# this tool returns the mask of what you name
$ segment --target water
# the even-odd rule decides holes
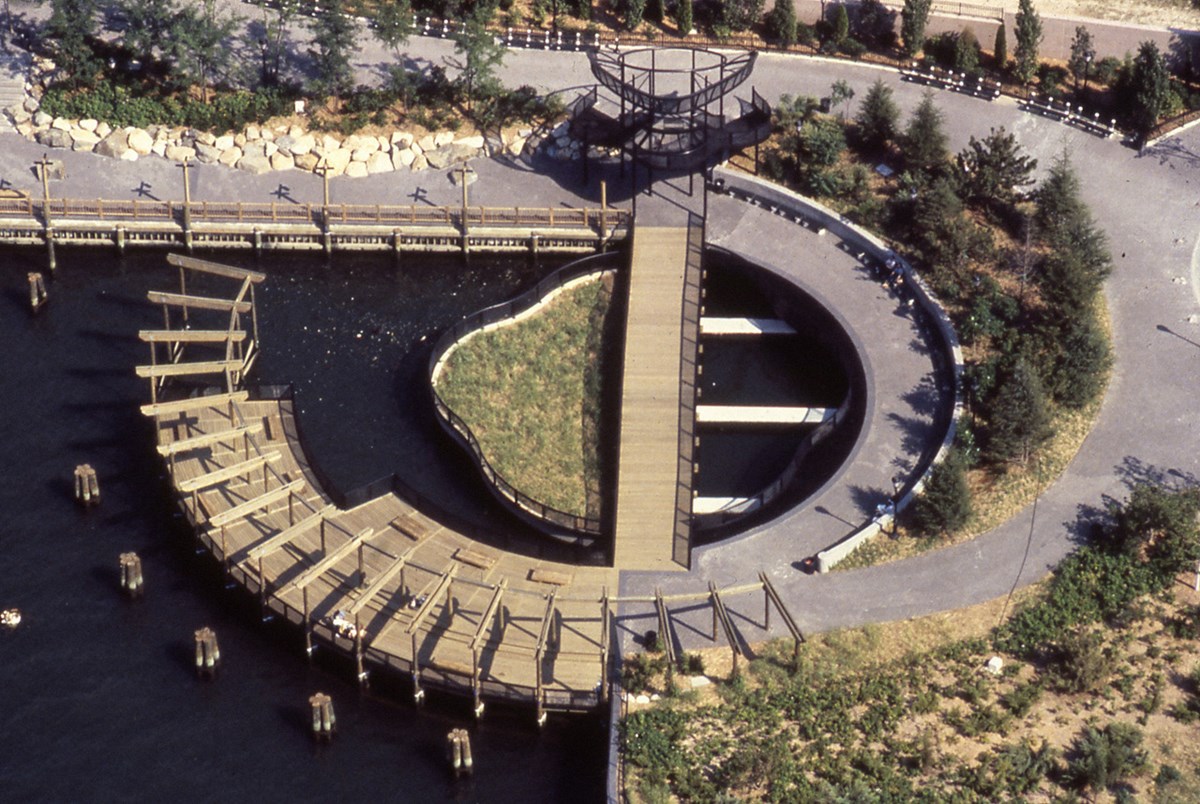
[[[0,460],[4,468],[0,499],[0,607],[19,606],[25,617],[20,629],[0,636],[0,801],[218,800],[571,801],[601,800],[604,776],[604,725],[600,717],[554,718],[539,733],[529,712],[493,709],[475,726],[462,699],[435,700],[419,711],[403,700],[361,695],[346,668],[328,660],[307,663],[298,634],[280,626],[261,626],[253,603],[238,591],[226,591],[208,557],[196,556],[168,501],[149,428],[136,409],[149,393],[132,369],[149,355],[135,332],[161,326],[161,313],[143,300],[147,289],[176,289],[177,277],[158,254],[141,253],[121,262],[97,251],[62,251],[49,305],[37,318],[28,315],[25,272],[43,269],[40,252],[0,251],[0,371]],[[263,263],[271,276],[259,293],[263,355],[255,372],[259,381],[294,381],[312,453],[342,490],[393,472],[467,516],[500,528],[511,524],[476,490],[469,466],[441,442],[422,403],[425,347],[435,330],[470,310],[512,296],[550,268],[475,260],[467,270],[457,261],[410,261],[399,271],[387,260],[341,261],[331,270],[308,258],[286,258]],[[448,775],[442,747],[446,732],[457,725],[471,729],[477,771],[472,780],[456,782]],[[199,682],[191,669],[192,632],[205,624],[218,631],[224,665],[216,681]],[[340,732],[329,746],[316,746],[309,737],[307,697],[319,689],[334,697]],[[136,549],[145,566],[146,597],[133,603],[117,594],[117,556]],[[85,461],[97,468],[104,501],[85,512],[71,501],[72,469]]]

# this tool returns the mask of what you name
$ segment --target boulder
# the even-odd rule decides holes
[[[261,140],[254,140],[246,143],[242,150],[244,155],[248,156],[250,155],[267,157],[266,148],[267,143]]]
[[[352,150],[351,162],[367,162],[370,157],[378,152],[378,150],[370,150],[366,148],[358,148]]]
[[[278,150],[269,157],[270,165],[272,170],[279,171],[289,170],[295,167],[295,163],[293,157],[289,154],[281,150]]]
[[[33,122],[36,127],[41,128],[49,126],[53,121],[54,118],[42,111],[39,110],[33,114]]]
[[[286,128],[286,132],[291,138],[297,139],[308,134],[301,126],[294,124]]]
[[[10,108],[8,114],[14,124],[18,124],[31,121],[31,114],[22,107],[18,105]]]
[[[128,149],[120,154],[119,158],[121,161],[134,162],[139,158],[139,154],[135,151],[131,149]]]
[[[105,136],[101,140],[94,148],[94,152],[102,156],[120,158],[125,152],[129,151],[126,133],[122,130],[116,130]],[[95,134],[99,135],[99,128]]]
[[[415,172],[425,170],[429,166],[426,157],[422,154],[417,154],[414,159],[413,163],[411,164],[410,169]]]
[[[379,144],[379,150],[386,152],[390,152],[391,146],[390,139],[380,134],[376,139]]]
[[[393,148],[408,148],[413,143],[414,139],[413,135],[408,132],[394,132],[391,136],[390,141]]]
[[[173,161],[180,162],[186,159],[196,159],[197,152],[195,148],[182,145],[168,145],[163,156]]]
[[[348,166],[351,162],[351,152],[341,147],[326,154],[324,158],[326,164],[330,169],[330,175],[340,175],[345,172]]]
[[[320,160],[315,154],[309,152],[301,154],[298,154],[292,157],[296,168],[306,171],[313,171],[318,164]]]
[[[72,147],[72,140],[69,131],[55,128],[50,128],[39,131],[36,135],[36,141],[40,144],[48,147],[57,148],[68,148]]]
[[[166,149],[169,144],[165,141],[160,141],[156,140],[152,148],[152,153],[157,156],[164,157]]]
[[[205,145],[216,146],[217,137],[209,132],[200,132],[195,135],[196,141],[205,144]],[[218,150],[225,150],[223,148],[218,147]],[[231,142],[229,147],[233,146]]]
[[[438,148],[426,154],[429,166],[435,169],[443,169],[453,164],[466,161],[479,155],[477,149],[456,143],[452,143]]]
[[[420,149],[419,153],[432,150],[436,147],[434,136],[428,134],[418,139],[417,144]]]
[[[243,152],[240,147],[234,146],[232,148],[222,151],[217,161],[221,164],[231,167],[235,166],[243,157]]]
[[[234,135],[221,135],[223,136],[216,137],[210,144],[214,145],[218,150],[225,151],[235,146]]]
[[[262,132],[259,126],[254,124],[251,124],[246,126],[244,133],[245,138],[247,142],[261,139]]]
[[[134,128],[129,130],[127,140],[129,147],[139,155],[146,155],[151,153],[154,143],[153,137],[147,132],[140,129]]]
[[[265,155],[258,153],[244,155],[238,162],[236,166],[239,170],[248,172],[256,175],[261,175],[269,172],[273,169],[270,159]]]
[[[350,162],[346,167],[344,175],[350,178],[362,178],[368,175],[367,167],[365,162]]]
[[[412,164],[416,155],[410,148],[404,148],[399,150],[394,151],[392,157],[394,168],[398,170],[409,168]]]
[[[234,135],[234,146],[241,148],[245,146],[248,141],[248,139],[244,133],[240,132]]]
[[[436,148],[450,144],[454,141],[454,133],[447,131],[439,131],[434,136],[434,147]]]
[[[368,174],[373,174],[391,172],[394,168],[390,154],[382,151],[377,151],[371,155],[367,161],[366,166]]]
[[[194,144],[194,148],[197,161],[207,164],[215,163],[218,161],[221,151],[213,145],[205,143],[197,139]]]
[[[16,125],[17,132],[23,137],[27,139],[31,138],[33,135],[35,130],[31,120],[27,120]]]
[[[94,119],[86,118],[88,119],[81,119],[78,123],[78,128],[91,132],[95,132],[98,128],[99,122]]]
[[[93,151],[96,146],[100,141],[100,138],[92,131],[81,129],[73,129],[71,133],[72,144],[71,148],[75,151],[81,151],[88,152]]]
[[[267,140],[262,141],[264,155],[269,158],[279,151],[278,146],[273,141]]]
[[[352,135],[347,137],[342,142],[341,147],[348,149],[352,151],[363,150],[369,153],[379,150],[379,142],[374,136],[368,136]]]
[[[322,136],[320,144],[324,152],[327,153],[337,150],[341,147],[341,141],[334,137],[328,134]]]
[[[466,137],[453,141],[454,145],[462,145],[476,149],[483,149],[485,141],[483,135],[477,135]]]
[[[37,99],[31,96],[27,96],[22,104],[22,108],[31,115],[39,110],[39,103]]]
[[[51,124],[51,128],[64,131],[69,131],[73,127],[71,121],[62,117],[56,117]]]
[[[508,152],[514,156],[519,156],[522,152],[526,143],[526,138],[518,136],[515,136],[510,142],[508,146]]]

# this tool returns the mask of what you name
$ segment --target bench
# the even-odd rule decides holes
[[[485,571],[491,569],[495,563],[495,558],[464,548],[459,548],[453,553],[453,558],[460,562],[480,569]]]
[[[528,578],[530,581],[558,586],[567,586],[572,582],[573,578],[572,574],[559,571],[549,570],[541,568],[530,569]]]

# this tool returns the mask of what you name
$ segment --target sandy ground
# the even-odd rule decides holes
[[[1200,30],[1200,9],[1188,0],[1110,0],[1035,0],[1034,7],[1042,17],[1069,17],[1115,21],[1160,28],[1179,28],[1191,30]],[[1018,5],[1016,0],[963,0],[962,8],[1003,10],[1011,14],[1016,12]],[[934,0],[933,7],[935,11],[956,9],[960,5],[952,0]]]

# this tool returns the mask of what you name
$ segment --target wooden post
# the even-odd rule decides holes
[[[74,476],[75,496],[76,502],[86,507],[98,504],[100,500],[100,493],[96,471],[88,464],[82,464],[75,468]]]
[[[363,651],[363,630],[360,623],[358,614],[356,612],[354,625],[355,631],[355,656],[357,677],[361,687],[365,689],[367,683],[368,675],[364,668]]]
[[[189,171],[191,167],[189,158],[185,157],[181,162],[177,163],[177,167],[181,168],[183,176],[183,200],[182,223],[184,234],[185,244],[190,252],[192,248],[191,204]]]
[[[601,207],[600,212],[600,229],[601,241],[602,247],[607,241],[608,236],[607,219],[607,191],[606,180],[600,180]]]
[[[210,627],[203,627],[195,632],[195,662],[197,673],[200,677],[214,678],[220,663],[220,652],[215,632]]]
[[[144,591],[143,572],[140,558],[135,552],[126,552],[119,555],[120,579],[120,585],[129,597],[134,598],[142,597]]]
[[[456,775],[473,773],[473,761],[469,736],[465,729],[459,728],[450,731],[447,735],[447,748],[448,760],[452,770]]]
[[[312,733],[315,739],[322,741],[330,741],[336,731],[336,718],[331,697],[323,692],[317,692],[309,698],[312,716]]]
[[[307,586],[302,589],[302,598],[304,626],[306,649],[306,655],[311,658],[314,651],[314,647],[312,637],[312,624],[309,610]]]
[[[53,273],[56,269],[56,259],[53,227],[50,210],[50,197],[48,169],[51,163],[46,153],[41,159],[35,163],[38,167],[43,187],[43,214],[44,238],[47,248],[48,269]]]
[[[48,300],[48,295],[43,275],[39,272],[30,272],[27,276],[29,286],[31,310],[35,313],[39,311],[45,305]]]
[[[321,224],[324,250],[327,255],[331,254],[332,242],[329,224],[330,220],[329,211],[330,198],[328,174],[330,170],[324,156],[313,170],[321,175],[323,182],[323,193],[322,216]]]

